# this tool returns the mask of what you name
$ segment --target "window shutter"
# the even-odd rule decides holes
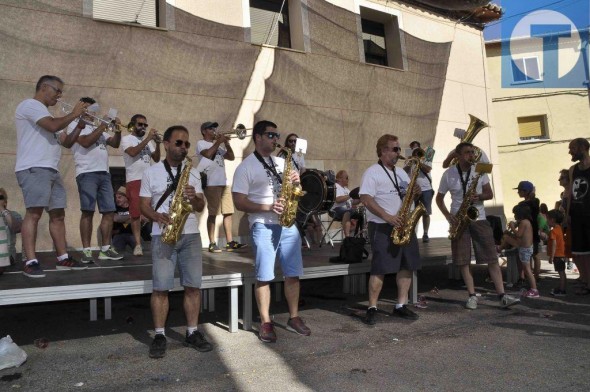
[[[136,23],[147,26],[157,27],[157,13],[156,11],[158,0],[93,0],[93,18],[128,23]]]
[[[544,116],[535,116],[533,117],[526,117],[518,118],[519,134],[521,139],[541,137],[545,136],[544,135],[543,125],[544,123]]]
[[[285,1],[282,13],[278,12],[281,10],[282,0],[250,0],[250,7],[251,33],[251,42],[255,44],[265,44],[282,47],[291,47],[290,38],[290,30],[288,16],[288,1]],[[267,41],[267,37],[271,34]]]

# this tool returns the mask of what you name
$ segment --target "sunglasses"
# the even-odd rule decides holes
[[[148,124],[146,123],[136,123],[136,127],[139,128],[139,127],[143,127],[147,128],[148,126]]]
[[[274,139],[272,138],[280,139],[280,133],[274,132],[264,132],[263,134],[267,136],[268,139]]]
[[[50,84],[46,83],[44,84],[52,88],[56,93],[61,94],[63,93],[63,90],[60,89]]]
[[[174,143],[174,145],[177,147],[181,147],[184,143],[184,147],[187,149],[189,149],[191,145],[192,144],[188,141],[176,140]]]
[[[298,139],[290,139],[286,141],[288,142],[286,143],[292,144],[296,143],[296,140]]]

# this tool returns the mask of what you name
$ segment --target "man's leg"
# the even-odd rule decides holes
[[[141,230],[141,221],[140,217],[136,217],[138,218],[131,218],[131,227],[132,231],[136,244],[136,246],[141,245],[141,234],[140,236]]]
[[[223,225],[227,243],[229,243],[233,241],[232,230],[232,226],[233,222],[232,218],[232,214],[224,214],[223,217]]]
[[[165,328],[166,321],[169,308],[168,291],[159,291],[153,290],[150,303],[151,307],[154,328]]]
[[[351,224],[350,219],[351,215],[349,211],[346,211],[343,215],[341,220],[343,231],[344,237],[349,237],[350,235]]]
[[[267,323],[271,322],[269,311],[270,307],[270,291],[269,282],[265,282],[257,281],[255,288],[255,295],[260,316],[261,320],[261,323]]]
[[[423,229],[424,235],[428,236],[428,234],[430,223],[430,217],[428,214],[424,214],[422,218]]]
[[[32,260],[36,259],[35,250],[37,234],[38,223],[42,215],[43,211],[43,207],[35,207],[31,208],[27,208],[26,211],[25,216],[22,223],[21,232],[23,247],[27,260]]]
[[[300,279],[297,277],[285,277],[285,285],[284,289],[285,295],[288,305],[290,315],[290,319],[298,316],[298,312],[300,289]]]
[[[495,262],[497,263],[492,263],[488,264],[488,269],[490,277],[495,286],[496,292],[498,295],[504,294],[504,290],[502,272],[499,263]]]
[[[66,240],[65,217],[65,213],[64,209],[58,208],[49,211],[49,229],[56,251],[58,257],[62,256],[66,254]]]
[[[187,322],[187,326],[197,326],[199,318],[201,303],[201,292],[199,288],[189,287],[184,287],[184,294],[183,305]]]
[[[406,270],[400,270],[396,275],[396,279],[398,299],[398,304],[405,304],[408,302],[408,298],[409,290],[411,285],[412,277],[412,271]]]
[[[83,248],[90,248],[91,244],[91,240],[93,227],[93,219],[94,211],[82,211],[80,219],[80,231]],[[104,233],[102,233],[103,237],[103,243],[105,239]]]
[[[471,295],[471,294],[475,294],[474,282],[473,279],[470,269],[470,264],[464,264],[466,265],[462,265],[458,266],[460,270],[463,279],[466,285],[468,293]]]
[[[384,275],[370,275],[368,288],[369,290],[369,307],[377,307],[378,299],[379,299],[379,295],[383,287]]]
[[[100,227],[102,238],[102,246],[106,246],[111,244],[114,214],[113,211],[109,213],[104,213],[101,220]]]

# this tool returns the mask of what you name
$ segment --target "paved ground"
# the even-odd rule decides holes
[[[485,268],[474,267],[481,297],[479,308],[474,311],[464,310],[465,290],[447,280],[446,267],[429,267],[421,272],[419,292],[426,298],[426,308],[416,309],[421,318],[413,323],[388,316],[395,299],[393,278],[388,278],[381,307],[384,311],[375,327],[367,327],[351,314],[367,305],[365,296],[341,295],[341,277],[304,282],[302,315],[313,331],[310,337],[297,336],[284,329],[287,318],[284,303],[272,303],[279,339],[276,344],[262,344],[253,332],[228,333],[220,323],[226,319],[226,290],[217,290],[217,313],[203,313],[201,328],[215,345],[214,352],[200,353],[182,346],[184,323],[181,308],[182,293],[173,293],[168,333],[169,349],[166,359],[150,360],[147,355],[151,325],[148,296],[113,299],[113,320],[88,322],[88,301],[5,307],[0,308],[0,336],[10,335],[28,354],[28,361],[20,367],[0,371],[0,391],[306,391],[502,391],[588,391],[590,387],[590,298],[573,295],[575,274],[570,275],[568,296],[555,299],[548,293],[557,282],[556,276],[545,263],[546,271],[540,285],[542,298],[529,299],[509,310],[500,310],[490,284],[484,282]],[[35,345],[37,339],[48,339],[47,348],[40,348]]]

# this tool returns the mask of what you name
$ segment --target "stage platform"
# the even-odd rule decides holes
[[[110,261],[98,260],[98,252],[94,252],[96,264],[90,264],[87,270],[78,271],[56,270],[54,254],[50,253],[40,253],[38,257],[47,277],[34,279],[22,275],[22,264],[18,263],[8,268],[6,272],[0,276],[0,305],[8,305],[81,299],[90,299],[90,320],[97,320],[97,299],[104,299],[105,320],[111,318],[111,297],[144,294],[149,294],[152,290],[152,273],[150,252],[146,251],[144,256],[125,255],[125,259],[118,261]],[[238,252],[209,253],[205,248],[203,252],[203,308],[213,311],[215,307],[214,288],[225,288],[229,289],[228,318],[228,330],[235,333],[238,329],[238,288],[244,285],[243,306],[243,328],[248,331],[251,327],[254,307],[253,292],[255,281],[253,274],[253,255],[250,247]],[[329,263],[329,258],[338,254],[339,244],[334,248],[328,247],[303,249],[304,275],[301,279],[308,279],[343,276],[343,291],[353,294],[366,294],[367,273],[370,267],[370,258],[362,263],[348,264]],[[450,241],[445,238],[433,238],[426,244],[420,242],[420,252],[424,266],[450,264]],[[410,298],[411,302],[417,302],[417,274],[414,274]],[[279,285],[282,280],[281,273],[277,271],[275,283]],[[182,289],[177,278],[174,291]],[[275,292],[278,300],[281,292],[280,287]]]

